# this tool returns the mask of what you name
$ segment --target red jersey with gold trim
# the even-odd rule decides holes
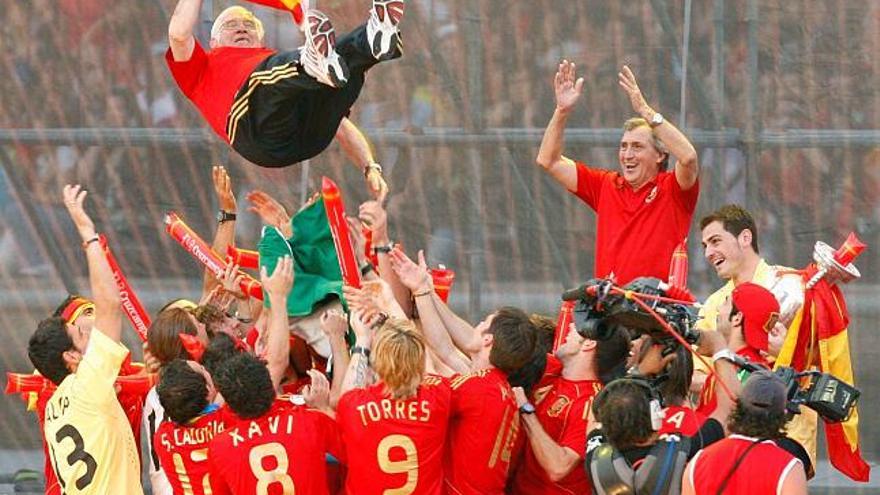
[[[326,452],[340,458],[341,443],[335,421],[324,413],[301,406],[294,405],[284,396],[277,398],[267,413],[256,419],[238,419],[230,423],[225,430],[210,442],[208,453],[211,481],[217,488],[213,495],[255,493],[273,495],[295,493],[322,495],[327,494]]]
[[[694,436],[699,430],[708,417],[687,406],[670,406],[664,409],[664,417],[659,434],[680,434],[687,437]]]
[[[208,449],[211,440],[225,429],[225,416],[222,409],[198,416],[185,425],[180,425],[168,420],[161,423],[154,436],[154,450],[175,495],[212,495],[217,488],[211,483],[209,474]]]
[[[586,430],[590,404],[593,398],[602,388],[601,382],[592,380],[573,381],[557,376],[545,376],[534,391],[535,414],[544,430],[556,443],[573,451],[582,458],[586,450]],[[580,460],[565,478],[556,482],[552,481],[538,461],[530,445],[527,441],[524,456],[516,472],[511,488],[513,494],[579,494],[590,493],[590,483]]]
[[[381,382],[367,388],[351,390],[340,398],[337,408],[337,420],[347,448],[348,468],[345,491],[351,495],[365,495],[393,493],[443,494],[443,459],[451,402],[451,389],[443,378],[436,376],[427,376],[421,384],[415,397],[405,400],[389,399]]]
[[[451,380],[452,396],[452,409],[445,460],[447,493],[452,495],[463,494],[502,494],[506,483],[511,459],[520,431],[520,420],[517,405],[505,373],[495,368],[491,368],[456,376]]]
[[[763,440],[745,455],[724,489],[725,495],[747,495],[779,493],[779,489],[786,476],[801,462],[795,457],[778,446],[771,440]],[[734,434],[711,445],[697,453],[691,461],[694,469],[688,473],[697,494],[715,494],[723,480],[740,457],[757,439]]]

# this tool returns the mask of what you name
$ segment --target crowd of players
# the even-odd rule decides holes
[[[437,293],[421,252],[417,263],[391,242],[381,200],[363,203],[357,223],[372,232],[377,265],[372,265],[359,245],[364,277],[363,289],[346,288],[347,315],[336,300],[321,304],[309,322],[287,318],[287,298],[295,281],[292,258],[280,257],[272,273],[261,272],[266,308],[237,288],[238,268],[232,265],[223,279],[207,283],[202,301],[173,300],[159,312],[149,330],[143,369],[123,362],[129,351],[119,344],[122,324],[119,295],[90,218],[83,208],[86,193],[76,185],[64,189],[64,201],[82,238],[89,266],[92,298],[72,297],[38,327],[28,346],[35,367],[59,387],[44,404],[48,493],[138,493],[142,490],[137,439],[144,425],[152,493],[588,493],[612,488],[601,475],[603,445],[612,445],[634,470],[657,456],[665,438],[691,438],[690,444],[681,456],[677,484],[686,460],[732,431],[731,441],[754,436],[783,445],[801,458],[780,452],[751,453],[751,460],[779,459],[777,477],[766,483],[804,485],[809,456],[782,441],[784,399],[770,375],[749,381],[737,403],[740,386],[732,364],[724,358],[729,348],[758,360],[769,356],[770,346],[764,327],[775,319],[780,308],[770,292],[753,283],[740,284],[720,310],[718,331],[704,331],[698,351],[716,358],[716,374],[702,387],[711,404],[696,411],[689,400],[693,367],[689,351],[681,347],[669,354],[664,343],[642,337],[634,340],[622,326],[600,341],[585,339],[572,324],[557,349],[553,350],[555,320],[510,307],[497,308],[475,327],[457,316]],[[157,374],[159,383],[144,396],[130,398],[114,381],[120,373]],[[252,207],[268,225],[291,221],[280,204],[260,192],[250,195]],[[638,381],[623,379],[597,397],[605,385],[627,372],[641,376],[670,375],[658,390],[665,407],[652,404],[656,393]],[[231,185],[224,169],[217,167],[213,178],[221,204],[230,205]],[[700,483],[700,466],[712,462],[712,449],[705,449],[688,483]],[[224,241],[234,220],[223,221],[214,243]],[[717,215],[748,214],[737,207],[724,207]],[[137,415],[128,414],[132,401],[147,401]]]

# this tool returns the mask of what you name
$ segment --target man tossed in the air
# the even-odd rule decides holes
[[[334,28],[326,15],[298,2],[296,12],[303,13],[301,23],[306,43],[296,51],[280,52],[263,46],[263,24],[246,8],[239,6],[228,7],[216,19],[211,30],[210,49],[206,51],[193,35],[203,0],[179,0],[169,24],[169,45],[166,60],[175,80],[183,92],[195,105],[216,133],[230,144],[244,158],[262,167],[284,167],[320,154],[336,136],[343,148],[362,169],[374,190],[384,187],[379,166],[374,162],[366,139],[346,117],[363,87],[366,71],[378,62],[398,58],[401,54],[398,26],[403,14],[404,0],[374,0],[366,23],[336,41]],[[252,0],[266,5],[266,0]]]

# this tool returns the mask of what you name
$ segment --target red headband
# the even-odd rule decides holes
[[[75,297],[63,310],[60,316],[68,323],[74,323],[81,315],[85,310],[90,309],[94,310],[94,303],[82,297]]]

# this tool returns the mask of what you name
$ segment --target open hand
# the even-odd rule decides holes
[[[554,80],[554,85],[556,104],[557,110],[566,113],[570,112],[582,94],[584,78],[576,78],[575,64],[564,59],[559,65]]]
[[[418,255],[419,261],[418,265],[410,259],[400,248],[396,247],[389,253],[389,258],[392,267],[402,284],[408,288],[413,293],[422,292],[433,288],[433,284],[432,279],[427,269],[427,265],[424,257],[424,253],[421,249]]]
[[[212,169],[212,176],[215,192],[218,198],[219,206],[221,210],[233,213],[237,212],[237,203],[232,188],[232,182],[224,166],[214,166]]]
[[[634,75],[628,66],[624,65],[621,72],[618,73],[619,83],[629,97],[633,110],[640,115],[645,116],[650,108],[645,99],[638,85]]]
[[[268,194],[260,190],[256,190],[249,193],[246,198],[251,204],[248,210],[258,215],[264,224],[278,228],[286,238],[290,238],[293,234],[290,222],[290,216],[282,205],[276,200]]]
[[[265,266],[261,267],[261,282],[263,287],[273,299],[286,297],[292,288],[294,279],[293,262],[291,256],[284,256],[279,258],[275,268],[271,276],[268,275]]]

